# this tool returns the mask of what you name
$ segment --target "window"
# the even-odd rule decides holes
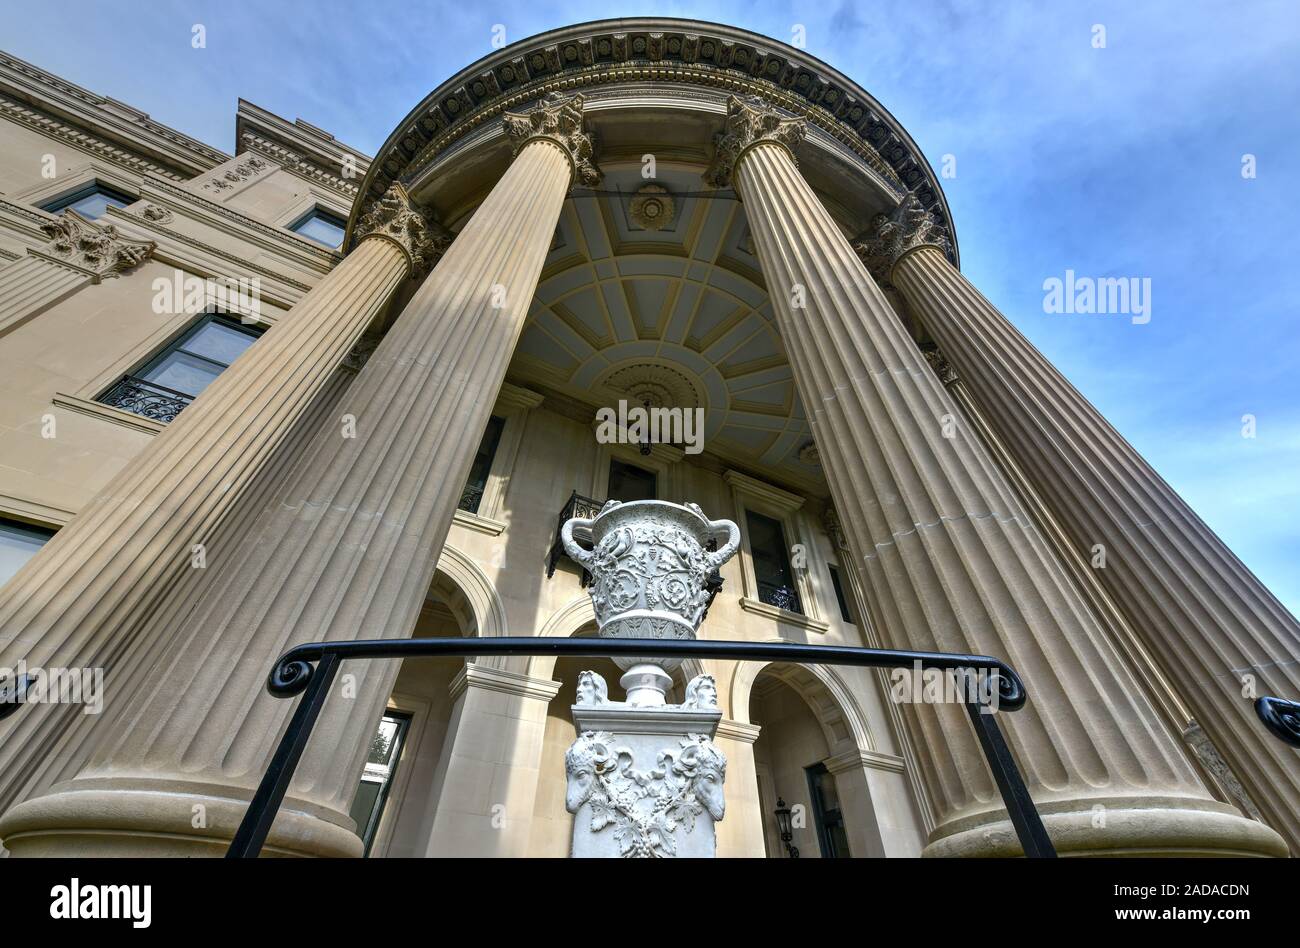
[[[34,556],[53,535],[54,531],[10,520],[0,519],[0,586],[5,583],[30,559]]]
[[[847,601],[841,581],[838,568],[834,565],[829,566],[833,586],[841,617],[844,622],[850,624],[854,624],[854,621],[849,610]]]
[[[472,465],[469,477],[465,486],[458,506],[462,510],[472,513],[478,512],[491,468],[499,443],[505,420],[497,416],[491,416]]]
[[[819,843],[823,858],[849,858],[850,854],[844,825],[833,777],[822,762],[805,768],[809,785]]]
[[[657,478],[655,473],[618,460],[611,460],[608,489],[608,499],[624,502],[656,499],[657,487]]]
[[[98,401],[164,423],[169,422],[239,356],[253,344],[263,331],[260,327],[247,326],[228,316],[209,314],[135,373],[125,376],[99,397]]]
[[[779,521],[747,509],[746,516],[750,546],[760,601],[793,613],[803,613],[789,560],[787,545],[782,526]]]
[[[97,182],[87,185],[44,205],[42,209],[48,212],[57,213],[66,209],[71,209],[85,218],[93,220],[101,217],[109,206],[124,207],[135,202],[137,198]]]
[[[409,714],[391,710],[384,715],[372,740],[363,773],[350,813],[364,844],[364,856],[369,856],[395,776],[398,763],[411,721]]]
[[[317,207],[290,225],[290,229],[303,236],[331,248],[337,248],[342,244],[346,228],[346,221],[336,215]]]

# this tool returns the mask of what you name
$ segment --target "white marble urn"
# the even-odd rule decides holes
[[[709,599],[706,582],[710,573],[734,555],[740,543],[739,527],[729,520],[710,521],[696,504],[680,505],[658,500],[625,502],[609,501],[594,519],[574,518],[562,525],[561,538],[568,555],[592,574],[590,592],[600,636],[612,638],[693,639]],[[628,703],[635,706],[662,705],[664,693],[672,681],[667,672],[680,664],[680,660],[615,659],[627,673],[621,680],[628,693]],[[574,530],[590,531],[593,549],[585,549],[574,540]],[[716,552],[705,549],[710,540],[725,533],[727,538]]]

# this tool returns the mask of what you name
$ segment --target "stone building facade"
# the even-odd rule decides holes
[[[102,711],[36,702],[0,722],[0,836],[11,855],[220,854],[231,837],[290,710],[263,690],[273,659],[298,641],[412,636],[591,635],[595,624],[582,573],[556,543],[559,520],[613,498],[688,501],[741,524],[743,548],[721,571],[702,637],[986,653],[1008,659],[1026,679],[1032,701],[1003,724],[1055,845],[1064,853],[1284,855],[1300,843],[1300,760],[1254,720],[1242,676],[1261,694],[1300,695],[1297,623],[1153,470],[960,273],[955,229],[938,182],[908,133],[856,82],[794,48],[730,27],[676,20],[620,20],[578,25],[519,42],[466,67],[419,102],[372,159],[315,127],[239,102],[234,156],[12,57],[0,56],[0,566],[0,666],[103,671]],[[579,670],[619,678],[610,661],[427,659],[349,666],[328,703],[266,847],[282,855],[566,855],[570,840],[563,762]],[[961,707],[894,702],[886,675],[862,669],[703,661],[684,665],[675,689],[702,671],[715,676],[724,717],[716,741],[729,760],[718,855],[891,856],[1014,854],[1016,840]],[[664,439],[599,430],[598,411],[620,405],[701,420]],[[773,817],[780,800],[804,815],[784,842]],[[1088,561],[1097,543],[1109,551],[1104,570]]]

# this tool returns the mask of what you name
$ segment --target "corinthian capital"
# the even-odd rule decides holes
[[[712,187],[721,188],[729,186],[738,160],[746,150],[757,143],[769,141],[784,145],[793,155],[795,147],[803,140],[806,127],[804,119],[789,117],[756,98],[744,99],[733,95],[728,101],[728,113],[724,130],[715,137],[715,156],[704,176],[705,182]]]
[[[931,212],[925,209],[915,195],[909,192],[891,214],[877,214],[868,230],[853,242],[854,248],[874,277],[881,282],[885,282],[890,269],[903,254],[919,246],[933,246],[947,254],[949,240],[946,231]]]
[[[506,113],[503,120],[506,132],[513,144],[516,155],[529,141],[543,139],[555,143],[567,154],[573,167],[573,179],[575,183],[592,188],[600,182],[602,174],[595,163],[592,136],[584,130],[583,115],[584,100],[582,95],[566,97],[558,93],[551,93],[535,108],[525,113]]]
[[[923,350],[923,354],[927,362],[939,380],[945,387],[956,383],[959,379],[955,371],[939,349],[931,348]]]
[[[404,187],[395,181],[380,199],[372,204],[357,222],[356,237],[358,241],[369,236],[379,236],[394,242],[407,253],[414,276],[422,273],[431,267],[451,243],[453,236],[412,200]]]
[[[157,245],[152,241],[139,241],[126,238],[112,225],[97,225],[71,210],[65,210],[58,219],[41,225],[41,229],[51,240],[45,252],[94,275],[96,279],[115,276],[142,263],[151,256]]]

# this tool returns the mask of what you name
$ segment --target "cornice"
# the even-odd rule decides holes
[[[252,151],[278,164],[284,169],[335,192],[351,203],[359,192],[359,184],[348,180],[286,146],[247,130],[240,135],[239,152]],[[362,173],[359,167],[358,176]]]
[[[554,91],[573,92],[604,83],[648,80],[711,85],[723,91],[757,95],[826,131],[865,160],[874,155],[902,191],[913,191],[924,206],[951,228],[947,205],[938,182],[919,149],[899,123],[868,93],[837,70],[779,41],[723,25],[671,18],[630,18],[581,24],[531,37],[482,58],[434,90],[397,127],[374,160],[352,215],[357,216],[361,205],[380,197],[394,179],[409,183],[413,176],[469,131],[499,117],[502,111]]]
[[[450,697],[453,702],[470,686],[520,697],[549,702],[560,690],[562,683],[548,679],[539,679],[505,670],[497,669],[469,661],[455,676],[448,687]]]
[[[236,120],[237,151],[241,152],[248,147],[279,150],[294,155],[298,162],[334,181],[340,191],[346,186],[350,197],[354,195],[372,160],[369,156],[335,139],[333,135],[300,119],[291,122],[246,100],[239,99]],[[355,168],[355,177],[343,178],[342,172],[345,161]]]
[[[293,260],[310,269],[327,272],[342,258],[337,251],[309,243],[304,238],[245,215],[225,205],[210,200],[193,190],[162,178],[154,177],[143,181],[141,197],[170,198],[166,203],[175,208],[184,206],[204,212],[201,220],[245,241],[256,244],[272,252]],[[122,209],[109,208],[108,214],[125,213]]]
[[[757,498],[788,514],[792,514],[804,504],[805,497],[782,489],[762,480],[750,476],[733,469],[727,469],[723,474],[723,481],[743,495]]]
[[[22,124],[40,133],[59,140],[75,148],[140,174],[151,173],[178,181],[188,180],[188,176],[133,154],[127,150],[109,143],[68,123],[8,96],[0,92],[0,117]]]
[[[78,86],[9,54],[0,52],[0,88],[19,103],[24,103],[60,126],[72,121],[78,133],[93,132],[89,137],[104,146],[132,156],[137,161],[151,166],[149,170],[182,180],[222,163],[231,156],[150,118],[146,113]],[[117,145],[109,145],[101,136],[111,137]],[[86,147],[86,142],[73,141],[79,147]]]
[[[253,275],[259,275],[293,290],[301,296],[313,287],[264,265],[199,240],[188,234],[166,227],[142,217],[117,209],[110,209],[109,214],[120,220],[126,220],[136,227],[149,231],[158,237],[154,258],[177,265],[189,271],[194,264],[175,253],[175,245],[180,244],[208,257],[218,259],[233,265],[236,271]],[[297,302],[297,298],[284,294],[277,294],[264,287],[262,294],[268,301],[287,309]],[[210,266],[204,268],[207,272],[195,271],[196,276],[232,276],[231,268]]]

